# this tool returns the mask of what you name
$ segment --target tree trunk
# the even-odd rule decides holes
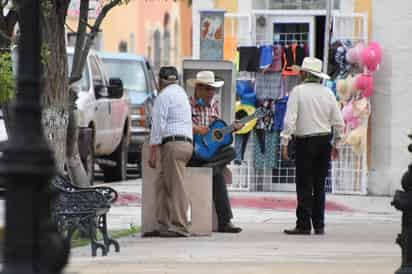
[[[44,110],[42,119],[45,135],[54,151],[58,170],[63,172],[66,154],[66,146],[67,130],[69,119],[68,111],[69,107],[68,73],[67,58],[65,40],[65,20],[69,1],[54,1],[52,6],[46,10],[43,10],[42,24],[43,30],[43,36],[42,59],[44,67],[43,89],[44,87],[42,102]]]

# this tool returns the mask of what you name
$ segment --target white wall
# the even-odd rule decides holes
[[[410,38],[412,31],[412,6],[410,0],[397,0],[395,5],[393,0],[373,0],[373,40],[380,42],[383,48],[384,56],[380,71],[375,74],[375,93],[372,100],[372,145],[371,149],[372,157],[372,163],[369,181],[369,194],[384,195],[392,195],[396,189],[400,187],[400,181],[402,174],[406,169],[411,160],[411,156],[407,149],[409,142],[407,134],[411,132],[412,102],[412,71],[410,67],[412,60],[412,45]]]
[[[249,14],[251,12],[252,8],[252,0],[238,0],[238,13],[243,14]]]
[[[344,14],[351,14],[354,10],[354,0],[341,0],[340,3],[340,11]]]
[[[200,18],[199,11],[202,10],[209,9],[213,9],[214,7],[214,0],[193,0],[192,3],[192,8],[193,30],[193,58],[195,59],[199,59],[200,53]]]

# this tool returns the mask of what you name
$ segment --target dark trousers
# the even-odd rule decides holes
[[[218,225],[223,226],[227,224],[233,217],[230,201],[228,193],[227,186],[223,173],[223,171],[227,164],[231,162],[236,156],[235,150],[229,146],[228,147],[222,148],[219,152],[216,157],[208,161],[204,161],[196,158],[195,154],[189,163],[189,166],[210,167],[213,169],[213,199],[218,219]]]
[[[330,136],[326,135],[327,136],[321,136],[302,138],[296,138],[296,187],[298,204],[296,212],[297,220],[297,227],[303,229],[311,229],[311,221],[314,228],[319,229],[324,228],[325,196],[325,182],[328,172],[331,151]]]

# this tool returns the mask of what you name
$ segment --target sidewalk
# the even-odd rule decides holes
[[[282,233],[283,229],[293,227],[295,220],[295,193],[252,193],[230,192],[234,207],[235,223],[244,228],[241,234],[227,234],[215,233],[210,237],[196,237],[175,239],[130,237],[120,239],[121,253],[111,253],[106,257],[90,258],[90,247],[73,248],[69,266],[65,273],[95,274],[112,273],[190,274],[222,273],[251,274],[346,274],[350,273],[379,274],[393,273],[400,266],[401,256],[400,248],[395,244],[396,235],[400,232],[401,214],[390,206],[391,197],[338,196],[329,194],[327,198],[330,205],[327,210],[326,223],[326,236],[287,236]],[[109,224],[110,229],[140,224],[140,181],[136,180],[115,184],[109,184],[121,193],[119,203],[110,209]]]
[[[332,220],[341,216],[355,218],[360,220],[365,219],[391,220],[395,221],[400,219],[401,213],[391,206],[392,197],[361,196],[328,194],[326,198],[326,210],[327,218],[332,218]],[[250,220],[250,214],[257,212],[267,212],[260,215],[272,215],[275,211],[278,217],[287,216],[293,220],[296,207],[296,194],[292,192],[230,192],[231,202],[235,215],[235,221],[243,222],[243,219]],[[110,212],[111,220],[111,227],[120,228],[128,228],[131,224],[140,225],[141,187],[141,180],[131,180],[120,183],[114,183],[108,184],[119,192],[119,198],[117,202]],[[131,208],[137,208],[133,211]]]

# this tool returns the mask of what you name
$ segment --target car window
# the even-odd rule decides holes
[[[95,58],[96,57],[90,56],[90,65],[92,74],[92,78],[94,86],[99,85],[104,85],[104,84],[103,80],[102,75],[98,67],[97,62]]]
[[[86,63],[82,73],[82,77],[80,81],[81,90],[84,91],[88,91],[90,88],[90,78],[89,71],[86,69],[87,63]],[[68,63],[69,73],[71,73],[72,66],[73,60],[73,56],[72,54],[68,54]]]
[[[133,60],[104,59],[102,61],[105,70],[109,78],[119,78],[122,80],[124,88],[128,89],[131,91],[142,93],[148,93],[147,83],[144,71],[143,64],[140,62]]]

